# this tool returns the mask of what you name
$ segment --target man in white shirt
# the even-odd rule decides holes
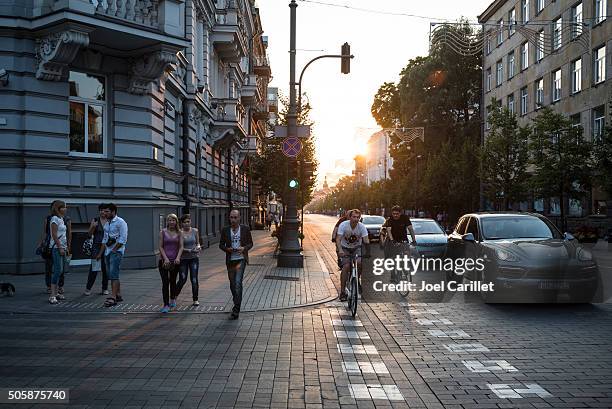
[[[99,256],[104,253],[108,277],[111,281],[112,297],[108,297],[105,302],[105,306],[109,307],[113,306],[122,301],[119,278],[120,272],[120,266],[125,250],[128,234],[128,225],[121,217],[117,216],[117,209],[116,205],[111,203],[100,206],[104,216],[108,220],[104,227],[104,236],[102,242],[102,247],[103,251],[100,252]]]
[[[340,301],[344,301],[348,298],[345,289],[352,257],[356,256],[359,275],[361,274],[361,250],[362,244],[369,244],[368,233],[367,229],[364,224],[359,221],[361,217],[361,213],[359,209],[355,209],[350,212],[350,219],[341,223],[338,228],[336,239],[337,250],[342,262],[341,282],[340,293]],[[361,284],[359,284],[359,290],[361,293]]]

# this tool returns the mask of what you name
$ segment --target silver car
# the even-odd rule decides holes
[[[464,275],[471,280],[494,284],[495,291],[484,291],[479,294],[486,301],[521,302],[533,302],[537,301],[554,302],[569,300],[571,302],[591,302],[600,286],[598,266],[590,251],[584,248],[568,233],[562,234],[547,218],[538,214],[513,212],[483,212],[465,215],[460,219],[454,232],[449,235],[447,256],[454,259],[481,259],[484,267],[479,272],[475,269],[465,271]],[[455,275],[452,279],[462,279],[461,275]]]
[[[380,241],[380,230],[382,225],[385,221],[384,217],[376,215],[363,215],[361,221],[365,226],[368,231],[368,236],[370,241]]]
[[[447,235],[443,229],[434,219],[428,218],[410,218],[414,230],[417,242],[416,249],[419,256],[430,257],[435,257],[442,258],[445,254],[448,240]],[[409,241],[412,242],[410,234],[408,234]]]

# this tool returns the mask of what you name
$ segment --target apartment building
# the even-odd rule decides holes
[[[268,114],[268,82],[272,75],[266,53],[267,45],[255,0],[25,0],[17,2],[0,2],[0,69],[5,73],[0,82],[0,213],[6,225],[0,248],[0,272],[25,273],[42,271],[41,259],[33,253],[52,200],[66,200],[74,228],[73,264],[87,264],[79,248],[90,220],[96,216],[98,203],[112,201],[119,206],[119,214],[129,223],[129,239],[124,261],[125,269],[155,266],[158,232],[168,213],[190,213],[205,242],[215,242],[231,208],[238,208],[247,224],[256,205],[251,187],[248,156],[256,154],[262,137],[266,137]]]
[[[366,167],[367,181],[368,185],[374,182],[389,178],[389,173],[393,166],[393,159],[390,154],[389,150],[390,144],[390,137],[387,131],[380,131],[372,134],[367,143],[368,147],[366,159]]]
[[[612,15],[609,0],[496,0],[478,18],[485,31],[483,57],[483,94],[485,139],[489,129],[486,116],[494,98],[517,115],[521,124],[529,123],[542,107],[548,106],[570,118],[577,125],[582,126],[586,139],[598,138],[602,133],[605,125],[609,124],[612,107],[612,70],[610,57],[612,48]],[[586,192],[583,200],[569,200],[569,216],[580,217],[595,214],[612,216],[612,203],[605,193],[595,187],[591,192]],[[558,197],[519,204],[522,210],[533,210],[554,216],[560,213],[560,205]]]

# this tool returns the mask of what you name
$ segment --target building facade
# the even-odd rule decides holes
[[[205,242],[217,241],[221,227],[227,223],[229,208],[239,208],[243,221],[248,223],[255,205],[247,156],[256,154],[261,138],[266,137],[268,114],[268,84],[271,74],[266,54],[267,41],[254,0],[25,0],[18,2],[0,2],[1,49],[0,68],[5,74],[0,82],[0,214],[7,223],[0,248],[0,272],[27,273],[42,271],[41,259],[33,253],[42,232],[42,223],[53,199],[65,200],[73,225],[73,259],[79,259],[79,237],[83,238],[90,220],[97,215],[97,204],[113,201],[129,225],[129,238],[123,266],[129,269],[155,266],[158,232],[168,213],[190,213]]]
[[[484,135],[486,139],[489,129],[487,115],[494,100],[517,115],[520,125],[528,124],[537,114],[540,108],[547,106],[563,114],[582,127],[587,140],[600,137],[606,124],[610,125],[610,117],[612,109],[612,69],[611,64],[612,36],[612,7],[607,0],[496,0],[478,18],[485,31],[483,57],[483,75]],[[566,207],[570,216],[581,217],[595,214],[601,216],[612,215],[612,199],[599,189],[595,188],[590,192],[585,192],[583,200],[569,200]],[[545,198],[519,204],[521,210],[534,210],[552,216],[560,215],[559,198]]]
[[[393,165],[393,159],[389,153],[390,139],[388,132],[380,131],[373,134],[368,141],[368,152],[366,162],[366,167],[367,181],[368,185],[377,181],[389,178],[389,173]]]

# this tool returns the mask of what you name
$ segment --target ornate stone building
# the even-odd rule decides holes
[[[17,2],[0,2],[0,70],[5,70],[0,82],[0,214],[6,223],[0,249],[0,272],[26,273],[42,271],[41,259],[33,253],[52,200],[66,200],[75,233],[74,259],[80,259],[78,244],[101,202],[113,201],[129,225],[129,240],[124,265],[126,269],[155,266],[158,231],[168,213],[190,213],[205,242],[215,242],[231,208],[239,208],[244,222],[250,222],[252,198],[248,156],[256,154],[261,138],[266,137],[268,113],[268,83],[272,73],[266,55],[267,42],[254,0],[25,0]]]

